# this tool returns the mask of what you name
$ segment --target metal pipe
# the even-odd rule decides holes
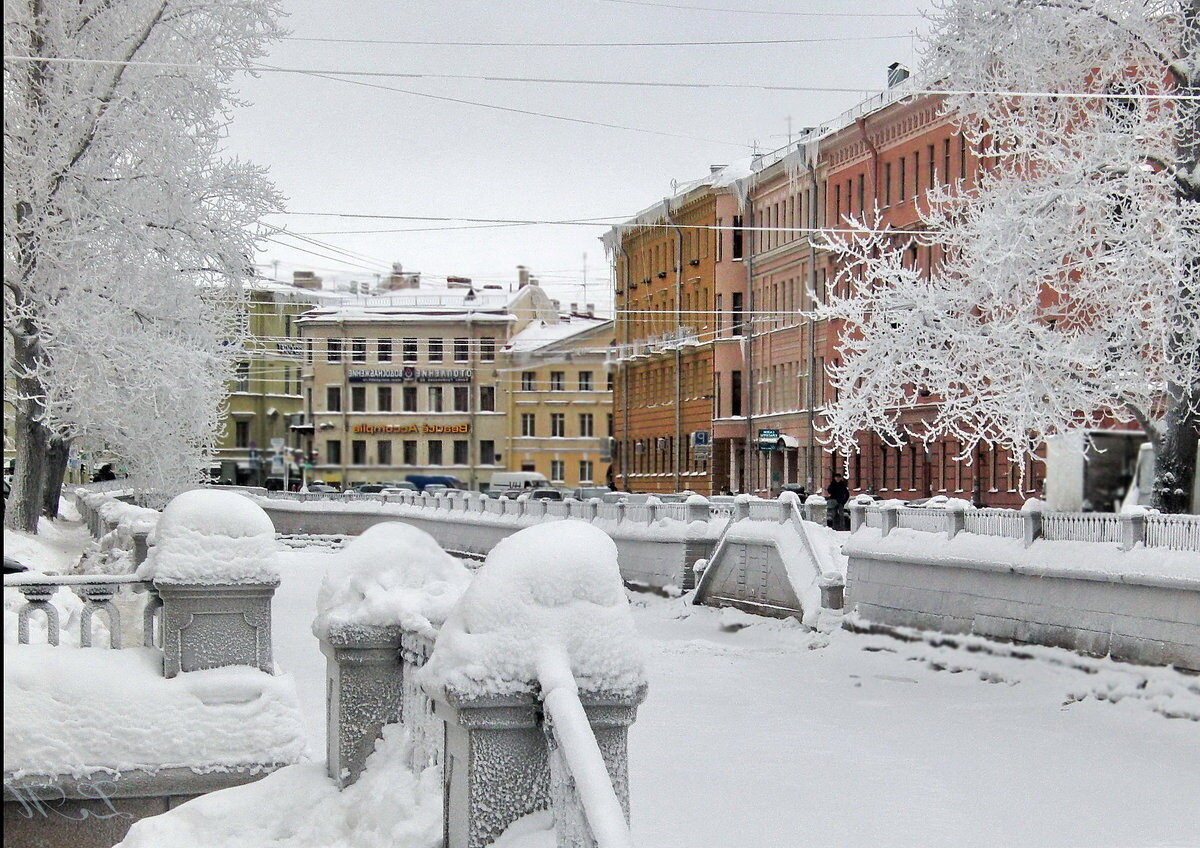
[[[674,403],[674,427],[675,433],[672,449],[672,465],[674,486],[673,491],[677,492],[681,491],[681,458],[680,453],[682,433],[681,402],[682,404],[681,355],[682,327],[681,322],[681,306],[683,262],[682,232],[670,213],[670,198],[664,198],[664,216],[667,222],[675,231],[675,314],[674,379],[675,386]]]

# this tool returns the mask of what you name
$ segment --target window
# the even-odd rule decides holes
[[[481,386],[479,389],[479,411],[490,412],[495,411],[495,387],[491,386]]]
[[[454,362],[465,362],[469,360],[469,339],[463,338],[456,338],[454,341]]]
[[[377,454],[378,464],[382,466],[390,466],[392,463],[392,442],[389,440],[379,440],[377,443]]]
[[[428,354],[428,358],[430,362],[442,362],[444,358],[444,341],[440,338],[431,338],[427,340]]]
[[[404,440],[402,444],[402,450],[403,464],[409,466],[413,466],[417,465],[417,440]]]
[[[358,412],[366,412],[366,386],[351,386],[351,411]]]
[[[716,222],[715,239],[715,261],[718,262],[722,261],[723,255],[723,219],[718,218]]]
[[[392,388],[388,386],[381,386],[377,388],[377,409],[381,412],[388,412],[392,411]]]
[[[382,338],[377,340],[377,357],[379,362],[390,362],[392,359],[392,340],[389,338]]]
[[[235,447],[248,447],[250,440],[250,422],[246,421],[237,421],[235,424]]]
[[[533,413],[521,413],[521,435],[524,437],[534,437],[536,434],[536,415]]]
[[[594,417],[592,413],[581,413],[579,416],[579,435],[582,437],[592,437],[594,434]]]
[[[742,416],[742,370],[733,370],[731,373],[731,416]]]
[[[744,233],[742,229],[742,216],[734,216],[733,221],[733,226],[731,251],[733,260],[741,260],[743,257],[744,241]]]
[[[927,146],[927,163],[928,175],[927,180],[928,188],[932,189],[936,183],[937,179],[935,156],[935,146],[931,144]]]
[[[402,411],[407,412],[417,412],[417,387],[413,386],[406,386],[402,388]]]
[[[427,446],[428,464],[432,466],[438,466],[443,464],[443,444],[441,440],[430,440]]]
[[[418,358],[417,347],[417,340],[414,338],[406,338],[402,340],[402,362],[416,362]]]
[[[491,362],[495,361],[496,342],[495,338],[491,337],[483,337],[480,343],[480,359],[484,362]]]
[[[335,339],[331,338],[326,340],[327,357],[327,361],[331,363],[342,362],[342,343],[341,339]]]
[[[610,372],[607,376],[607,391],[611,393],[614,389],[614,375]]]
[[[550,375],[550,391],[563,391],[565,382],[565,374],[561,371],[552,371]]]
[[[235,391],[244,392],[249,391],[249,362],[239,362],[236,367],[235,376]]]
[[[907,161],[907,157],[901,156],[898,163],[899,167],[898,176],[898,187],[897,198],[898,202],[903,202],[906,196],[907,178],[906,169]]]
[[[593,480],[593,461],[584,459],[579,461],[579,481],[581,484],[586,483],[591,483]]]
[[[356,465],[365,465],[367,462],[367,449],[365,440],[352,440],[351,447],[351,464]]]
[[[951,153],[951,140],[948,138],[943,140],[943,161],[942,178],[944,182],[949,183],[950,179]]]
[[[733,292],[731,299],[731,309],[732,329],[735,335],[742,335],[744,331],[743,318],[743,293],[739,292]]]
[[[521,374],[521,391],[534,391],[536,382],[536,372],[528,371],[523,371]]]
[[[883,205],[886,207],[891,204],[892,194],[892,166],[890,162],[884,164],[883,187],[884,192]]]
[[[341,411],[341,386],[327,386],[326,391],[326,411],[333,412],[337,412]]]
[[[550,417],[551,431],[550,435],[553,437],[565,437],[565,414],[561,413],[551,413]]]
[[[443,387],[432,386],[428,388],[428,411],[433,412],[444,412],[443,401]]]
[[[564,469],[565,463],[561,460],[557,459],[553,459],[550,464],[551,466],[551,478],[552,482],[562,483],[564,479]]]
[[[470,386],[455,386],[453,390],[453,395],[454,411],[463,412],[469,411],[470,401]]]
[[[479,461],[479,465],[492,465],[496,463],[495,450],[495,442],[492,440],[480,440],[479,445],[480,456]]]
[[[613,435],[613,413],[607,413],[607,435],[611,438]]]
[[[326,440],[326,458],[328,464],[340,464],[342,460],[341,451],[341,439]]]
[[[581,371],[578,375],[578,390],[584,392],[589,392],[593,390],[593,376],[591,371]]]
[[[521,471],[526,472],[532,472],[536,470],[535,463],[531,461],[523,461],[521,465]]]
[[[857,178],[857,190],[858,210],[861,215],[865,210],[865,175],[860,173]]]
[[[455,440],[453,443],[453,464],[458,465],[469,465],[469,442],[466,440]]]
[[[364,338],[356,338],[351,340],[351,358],[354,363],[365,363],[367,360],[367,340]]]

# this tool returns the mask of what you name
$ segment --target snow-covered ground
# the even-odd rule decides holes
[[[798,624],[690,606],[684,600],[632,594],[635,621],[646,646],[650,692],[630,733],[630,767],[633,838],[643,848],[823,845],[1069,847],[1078,846],[1196,846],[1200,839],[1200,678],[1086,658],[1054,649],[1016,648],[963,637],[949,644],[929,633],[911,642],[838,630],[822,635]],[[342,801],[319,774],[324,747],[324,662],[311,628],[321,578],[336,558],[326,547],[286,551],[280,558],[282,581],[274,606],[275,656],[297,684],[311,755],[318,761],[256,784],[288,791],[233,790],[205,797],[208,845],[432,846],[434,842],[417,785],[395,786],[395,808],[421,817],[405,833],[379,830],[380,788],[371,784]],[[220,838],[248,810],[260,818],[279,814],[278,828],[257,832],[250,842],[222,842]],[[332,816],[342,825],[317,827],[316,818]],[[362,805],[361,815],[345,814],[346,801]],[[395,759],[396,739],[379,754]]]

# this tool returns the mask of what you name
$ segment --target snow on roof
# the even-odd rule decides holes
[[[393,320],[404,316],[415,317],[420,316],[421,320],[460,320],[466,314],[472,315],[474,320],[507,321],[513,319],[510,310],[523,295],[525,290],[514,293],[456,288],[426,288],[396,291],[381,295],[344,297],[336,305],[312,310],[299,319],[306,322],[321,321],[347,321]]]
[[[511,352],[531,352],[547,346],[562,342],[612,323],[612,319],[600,318],[590,318],[572,315],[564,318],[557,324],[548,324],[540,320],[534,321],[511,338],[504,349]]]

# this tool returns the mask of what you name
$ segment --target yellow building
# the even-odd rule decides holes
[[[507,367],[503,351],[513,337],[532,324],[557,324],[557,306],[525,272],[517,292],[508,292],[499,286],[428,288],[413,277],[402,283],[406,287],[308,312],[298,323],[305,346],[304,403],[306,414],[303,448],[312,461],[311,479],[338,486],[403,481],[410,475],[453,477],[466,488],[486,490],[493,472],[505,470],[509,428],[509,406],[501,376]]]
[[[302,447],[292,426],[300,421],[304,412],[302,386],[303,348],[297,321],[300,315],[318,305],[341,298],[338,294],[259,280],[247,285],[246,334],[243,359],[238,363],[230,390],[225,426],[214,458],[213,473],[238,485],[264,485],[268,478],[283,478],[285,474],[284,457],[288,457],[287,477],[298,480],[302,469],[291,458],[294,450]]]
[[[592,316],[590,307],[586,313],[571,312],[554,323],[535,322],[514,336],[505,349],[504,383],[509,401],[508,471],[538,471],[556,486],[573,487],[609,484],[610,440],[612,433],[612,389],[605,363],[614,339],[613,321]]]

